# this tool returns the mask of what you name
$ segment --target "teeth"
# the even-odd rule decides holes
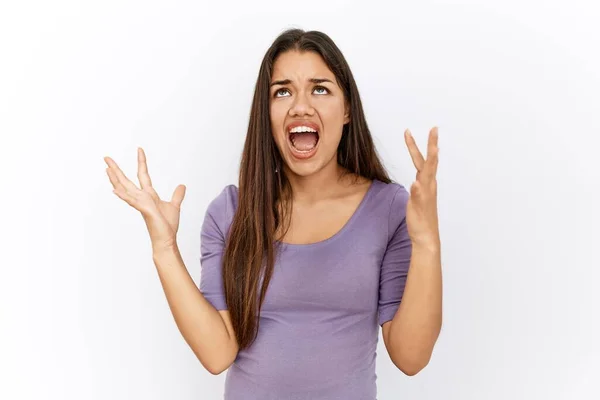
[[[299,126],[295,127],[288,132],[292,133],[311,132],[318,132],[314,129],[306,126]]]

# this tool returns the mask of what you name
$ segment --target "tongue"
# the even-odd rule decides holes
[[[292,133],[291,138],[292,143],[295,148],[302,151],[306,151],[310,150],[315,147],[317,142],[318,138],[317,134],[313,132],[302,132],[300,133]]]

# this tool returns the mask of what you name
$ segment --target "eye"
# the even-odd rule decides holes
[[[322,86],[316,86],[314,90],[316,91],[317,90],[323,90],[326,92],[324,93],[319,93],[321,94],[325,94],[329,93],[329,91],[326,87]]]
[[[288,89],[284,88],[279,89],[274,92],[274,97],[289,97],[289,93]],[[323,86],[315,86],[314,91],[320,91],[320,93],[316,93],[321,95],[330,93],[329,89]]]
[[[282,89],[278,89],[275,93],[275,97],[287,97],[285,96],[280,96],[279,94],[282,92],[287,92],[289,93],[287,89],[283,88]]]

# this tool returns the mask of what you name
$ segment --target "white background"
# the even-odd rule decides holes
[[[146,149],[151,176],[160,195],[169,198],[177,184],[187,184],[178,243],[193,280],[200,281],[200,226],[206,207],[225,185],[235,182],[258,67],[266,49],[280,32],[291,26],[324,31],[339,45],[353,70],[378,149],[395,180],[410,186],[415,173],[403,140],[403,130],[410,128],[423,149],[431,126],[440,126],[439,207],[443,249],[444,293],[444,326],[430,365],[415,377],[406,377],[391,364],[381,341],[378,353],[378,399],[600,399],[599,257],[600,166],[597,159],[600,129],[600,14],[597,2],[567,1],[360,2],[262,1],[227,3],[188,1],[4,1],[0,8],[0,149],[2,201],[0,279],[0,399],[217,399],[222,397],[225,373],[215,377],[204,370],[176,329],[151,258],[150,244],[141,215],[113,194],[102,156],[113,157],[131,179],[136,179],[136,146]]]

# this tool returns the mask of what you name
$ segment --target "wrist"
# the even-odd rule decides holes
[[[174,243],[160,245],[160,246],[156,245],[152,245],[152,255],[153,259],[168,257],[180,253],[176,242],[172,242]]]
[[[412,244],[412,252],[418,252],[439,253],[441,246],[439,239],[435,239],[431,239],[423,240],[411,240]]]

